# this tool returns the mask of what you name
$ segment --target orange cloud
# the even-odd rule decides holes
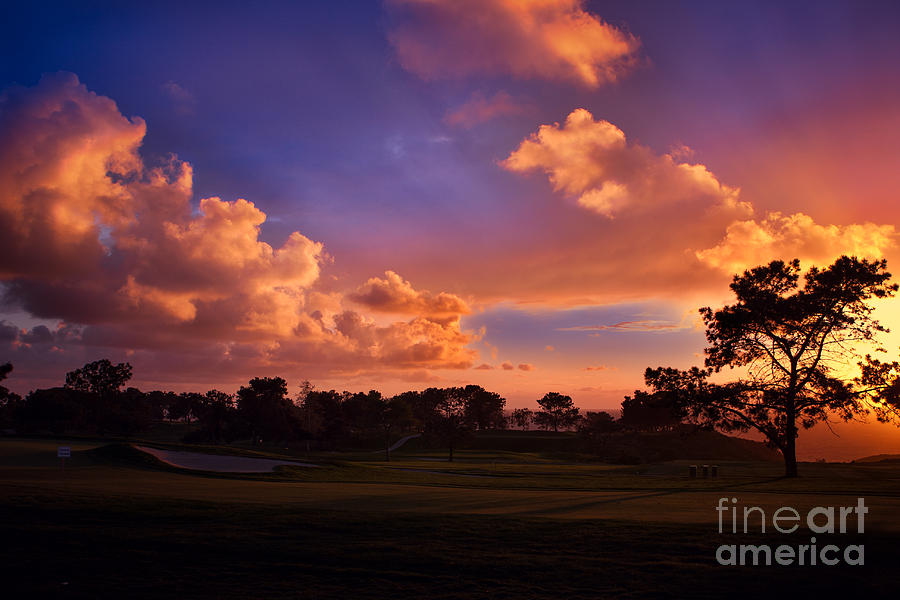
[[[447,322],[436,322],[424,317],[417,317],[409,321],[398,321],[385,326],[379,325],[371,318],[353,311],[345,311],[335,316],[332,324],[321,318],[305,317],[303,327],[296,337],[276,341],[269,350],[272,360],[280,364],[314,364],[317,368],[328,367],[331,371],[352,372],[386,366],[397,368],[467,369],[471,367],[478,353],[466,347],[478,337],[462,332],[458,320]]]
[[[631,34],[606,23],[583,8],[584,0],[387,0],[395,24],[389,36],[403,67],[425,79],[434,79],[479,74],[508,73],[517,77],[567,80],[592,88],[615,80],[634,66],[640,41]]]
[[[500,367],[504,370],[514,370],[515,368],[513,364],[509,362],[503,362]]]
[[[434,317],[454,317],[469,313],[469,308],[465,301],[455,295],[442,292],[434,296],[426,290],[415,290],[408,281],[403,280],[401,276],[392,271],[385,271],[385,278],[371,278],[353,293],[348,295],[349,299],[370,309],[381,312],[426,315]]]
[[[680,158],[688,155],[683,148],[664,154],[628,141],[624,132],[613,124],[593,117],[587,110],[577,109],[561,124],[544,124],[519,145],[500,166],[518,174],[536,170],[545,172],[554,189],[575,201],[563,204],[548,198],[529,204],[528,210],[539,210],[540,227],[525,233],[523,239],[541,239],[541,245],[530,247],[523,243],[500,255],[474,279],[478,297],[541,304],[579,305],[651,299],[703,301],[709,292],[727,288],[727,277],[742,268],[775,258],[810,257],[821,261],[845,252],[881,256],[894,248],[895,230],[892,225],[856,224],[843,226],[818,224],[805,215],[754,217],[754,208],[736,188],[722,182],[705,165],[683,163]],[[630,322],[598,326],[602,329],[660,331],[689,328],[691,323]],[[607,219],[584,219],[583,210],[599,213]],[[528,263],[527,271],[517,267]]]
[[[569,114],[564,124],[542,125],[500,164],[508,170],[521,173],[536,170],[544,171],[556,190],[577,198],[577,204],[583,208],[610,218],[628,209],[656,207],[665,204],[702,201],[749,213],[749,207],[738,202],[739,190],[721,184],[704,165],[678,162],[671,154],[656,155],[648,148],[635,144],[629,144],[623,131],[608,121],[596,121],[591,113],[584,109],[576,109]]]
[[[697,251],[696,255],[701,261],[727,272],[732,273],[776,259],[799,258],[805,262],[821,263],[829,262],[843,254],[882,259],[887,251],[896,247],[897,231],[893,225],[878,225],[873,223],[853,224],[844,226],[830,225],[825,226],[815,223],[811,217],[802,213],[789,215],[773,212],[760,221],[751,220],[737,221],[728,226],[724,238],[714,247]]]
[[[162,350],[183,359],[170,364],[159,354],[145,359],[173,370],[233,368],[298,365],[333,372],[384,369],[470,368],[478,353],[466,347],[484,334],[462,332],[459,317],[469,310],[465,302],[453,294],[419,291],[390,270],[384,279],[372,278],[353,295],[353,301],[375,311],[405,313],[408,319],[386,324],[345,308],[343,295],[313,290],[327,257],[322,244],[294,231],[279,248],[259,239],[266,213],[247,200],[226,201],[212,196],[193,204],[192,167],[174,157],[158,168],[147,167],[138,151],[146,130],[143,120],[123,117],[113,101],[90,92],[71,74],[44,77],[35,89],[13,88],[0,97],[0,279],[4,282],[6,302],[37,317],[63,320],[56,333],[42,325],[29,331],[1,331],[9,344],[36,351],[54,344],[58,350],[74,345],[124,349],[137,356]],[[187,358],[188,354],[205,358],[205,367]],[[84,325],[75,336],[72,324]]]
[[[125,186],[114,180],[143,168],[136,153],[145,133],[145,123],[139,118],[129,119],[121,115],[112,101],[87,91],[73,75],[45,76],[36,88],[12,87],[0,97],[0,112],[4,125],[0,142],[0,276],[7,278],[38,274],[44,277],[58,277],[92,272],[104,259],[107,251],[98,234],[98,223],[110,227],[126,225],[133,215],[133,198]]]
[[[486,98],[482,93],[476,92],[462,105],[447,114],[444,120],[448,125],[470,128],[499,117],[520,114],[526,111],[525,105],[517,103],[507,92],[500,91],[490,98]]]
[[[534,365],[527,363],[520,363],[517,368],[520,370],[525,371],[531,371],[535,370],[535,369]]]

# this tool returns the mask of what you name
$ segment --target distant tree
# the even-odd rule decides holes
[[[341,410],[344,417],[344,421],[349,428],[350,435],[358,439],[369,439],[380,432],[384,407],[384,399],[378,390],[371,390],[367,393],[358,393],[350,394],[343,400]]]
[[[132,378],[132,366],[128,363],[121,363],[114,365],[107,359],[104,359],[85,364],[82,368],[66,373],[65,388],[96,394],[103,399],[114,394]]]
[[[130,435],[147,427],[152,419],[152,412],[145,396],[140,390],[133,388],[124,391],[120,389],[132,378],[132,366],[128,363],[113,364],[107,359],[101,359],[87,364],[66,374],[65,388],[88,396],[69,396],[85,404],[81,413],[85,415],[83,423],[77,426],[78,429],[91,429],[103,434],[110,433]]]
[[[333,448],[345,437],[347,429],[344,422],[343,399],[349,395],[339,393],[334,390],[313,390],[307,393],[301,406],[302,416],[302,422],[308,427],[307,431],[314,436],[319,445],[326,448]]]
[[[0,385],[0,427],[5,428],[10,428],[16,425],[16,414],[20,406],[21,398],[19,395],[9,391],[6,387]],[[14,367],[9,362],[0,366],[0,381],[5,380],[12,371]]]
[[[5,380],[13,370],[13,365],[10,363],[6,363],[1,365],[0,366],[0,381]],[[5,386],[0,386],[0,401],[5,400],[10,394],[9,390]]]
[[[282,441],[299,438],[302,430],[301,417],[297,408],[287,395],[287,383],[280,377],[252,378],[247,386],[242,386],[237,394],[237,410],[249,425],[254,443],[258,443],[262,440]]]
[[[381,427],[384,435],[385,453],[385,459],[390,462],[390,448],[392,432],[409,426],[414,420],[412,412],[412,407],[402,394],[382,401],[380,416]]]
[[[178,395],[170,391],[165,391],[155,390],[146,393],[146,398],[151,410],[154,420],[162,420],[167,418],[171,418],[168,413],[169,407],[175,403]]]
[[[214,389],[208,391],[201,397],[193,410],[196,410],[198,421],[202,427],[206,439],[217,444],[231,436],[229,434],[232,429],[237,410],[234,396]]]
[[[770,444],[782,452],[786,477],[797,477],[796,442],[799,426],[806,428],[834,416],[846,420],[892,400],[889,396],[879,396],[878,384],[862,390],[857,387],[872,371],[854,382],[841,372],[851,363],[859,343],[872,342],[877,334],[887,330],[872,317],[871,299],[892,297],[898,288],[890,283],[885,260],[871,261],[843,256],[825,269],[809,268],[800,284],[800,261],[775,261],[735,276],[730,286],[738,301],[715,311],[707,307],[700,311],[707,329],[706,369],[695,368],[685,371],[669,368],[646,369],[645,380],[652,391],[673,395],[692,421],[730,431],[755,429],[764,435]],[[744,376],[728,384],[711,384],[707,377],[725,368],[742,368]],[[887,389],[887,380],[880,389]]]
[[[664,431],[673,429],[679,425],[682,421],[684,414],[676,396],[659,391],[651,394],[637,389],[632,396],[626,396],[621,405],[622,410],[619,423],[623,428],[638,431]]]
[[[99,423],[101,432],[109,432],[126,436],[130,436],[147,429],[153,421],[153,408],[144,393],[136,388],[130,387],[125,390],[114,394],[114,401],[105,403],[102,408],[103,412]]]
[[[189,424],[198,418],[204,399],[203,395],[197,392],[182,392],[173,396],[168,406],[167,413],[168,419],[177,421],[180,420],[187,424]]]
[[[433,432],[440,418],[439,406],[444,402],[445,392],[442,388],[431,387],[419,392],[410,392],[410,398],[412,402],[414,416],[421,425],[423,432],[427,433]]]
[[[596,453],[600,452],[606,444],[608,439],[612,433],[618,430],[620,426],[616,419],[609,413],[605,411],[593,412],[595,411],[588,411],[579,422],[578,429],[579,438],[587,445],[589,450]]]
[[[529,408],[517,408],[512,411],[510,418],[511,423],[523,430],[526,430],[533,421],[534,413]]]
[[[605,411],[587,411],[579,425],[579,430],[584,431],[589,431],[599,433],[610,433],[618,430],[620,426],[613,415]]]
[[[415,429],[422,432],[426,420],[422,413],[422,407],[421,393],[417,391],[408,391],[395,395],[393,398],[409,407],[410,415],[411,419],[403,421],[401,427],[403,431],[409,431]]]
[[[555,392],[551,392],[544,395],[538,402],[541,409],[534,416],[534,422],[543,429],[551,429],[555,432],[561,429],[570,429],[579,421],[579,409],[575,407],[571,397]]]
[[[422,395],[439,398],[436,408],[436,416],[432,423],[433,430],[449,449],[448,461],[452,462],[455,448],[460,442],[470,436],[472,431],[465,417],[466,397],[464,388],[453,387],[449,388],[429,388]]]
[[[506,400],[496,393],[488,391],[477,385],[468,385],[463,389],[463,393],[465,405],[464,410],[464,416],[468,426],[473,429],[479,430],[490,429],[505,429],[506,421],[503,414],[503,410],[506,404]]]
[[[34,390],[27,395],[16,412],[16,423],[25,431],[42,431],[47,430],[56,435],[60,435],[73,431],[95,431],[100,430],[97,395],[87,392],[58,387],[56,388]]]

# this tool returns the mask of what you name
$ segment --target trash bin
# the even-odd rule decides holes
[[[690,465],[689,468],[689,477],[692,478],[696,478],[697,476],[697,469],[698,469],[697,465]]]
[[[718,477],[718,469],[719,469],[718,465],[712,465],[711,468],[711,477],[716,478]]]
[[[708,478],[709,474],[709,465],[702,465],[701,470],[702,468],[702,477],[704,478]]]

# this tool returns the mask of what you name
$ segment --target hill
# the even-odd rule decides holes
[[[588,440],[572,432],[520,431],[490,431],[480,432],[462,446],[466,449],[488,451],[589,454],[605,462],[624,464],[635,464],[679,460],[693,460],[714,462],[728,460],[755,461],[781,461],[780,453],[759,442],[726,435],[713,431],[686,428],[680,430],[665,432],[618,432],[607,434],[601,438]]]
[[[856,459],[851,462],[860,463],[900,463],[900,454],[878,454]]]

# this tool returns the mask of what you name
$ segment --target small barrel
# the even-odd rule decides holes
[[[704,478],[708,478],[709,474],[709,465],[703,465],[701,466],[702,472],[702,477]]]
[[[689,477],[692,478],[696,478],[697,476],[697,472],[698,468],[697,465],[690,465],[689,468]]]
[[[711,471],[711,477],[716,478],[718,477],[718,469],[719,469],[718,465],[711,465],[710,469]]]

